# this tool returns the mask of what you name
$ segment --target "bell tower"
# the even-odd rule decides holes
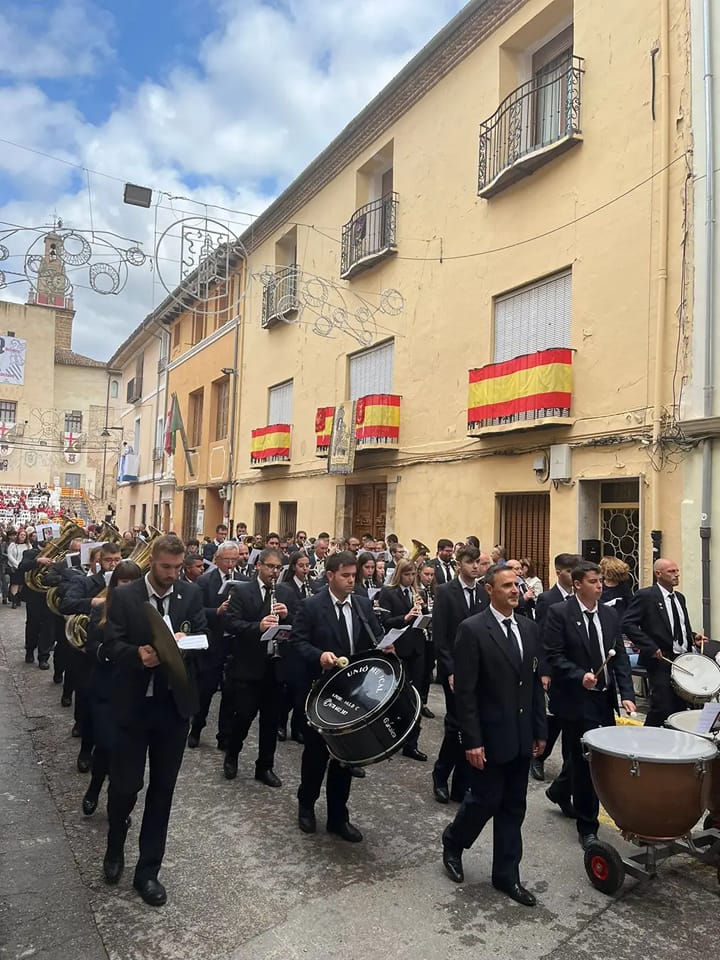
[[[71,285],[67,277],[63,255],[63,238],[59,231],[63,224],[59,219],[43,239],[44,252],[38,263],[35,287],[30,290],[27,303],[31,305],[52,308],[56,313],[55,336],[56,349],[71,351],[71,345],[73,321],[75,312]]]

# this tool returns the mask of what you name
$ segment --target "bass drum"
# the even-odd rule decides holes
[[[692,734],[714,743],[716,747],[720,747],[720,735],[709,733],[697,733],[696,729],[702,710],[688,710],[672,714],[665,722],[666,727]],[[707,808],[714,821],[720,821],[720,756],[712,762],[710,791]]]
[[[400,749],[418,721],[421,707],[420,697],[415,689],[406,679],[401,662],[395,657],[375,653],[355,656],[349,664],[321,677],[313,686],[306,701],[307,722],[324,738],[331,756],[347,765],[364,766],[387,759]]]

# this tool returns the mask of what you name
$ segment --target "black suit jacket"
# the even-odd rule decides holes
[[[623,617],[622,624],[623,631],[634,645],[640,649],[639,663],[645,667],[659,648],[667,658],[674,659],[672,626],[669,619],[665,602],[659,586],[655,583],[652,587],[641,589],[636,593]],[[690,624],[685,596],[674,590],[684,617],[687,640],[687,651],[692,652],[694,637]]]
[[[483,582],[476,585],[476,601],[472,609],[468,608],[465,591],[459,578],[455,578],[449,583],[438,586],[436,590],[432,616],[432,631],[437,660],[438,675],[441,680],[455,674],[454,651],[456,633],[461,622],[471,616],[480,612],[489,605],[489,598]]]
[[[394,643],[398,657],[409,657],[424,652],[425,634],[422,630],[409,627],[405,617],[412,607],[412,602],[408,602],[401,588],[388,586],[382,588],[378,596],[379,606],[391,612],[380,614],[383,627],[386,632],[393,628],[402,629],[406,627],[405,633]],[[423,612],[428,612],[425,607]]]
[[[152,635],[144,608],[149,599],[145,577],[115,590],[109,610],[105,633],[104,655],[114,664],[112,705],[116,721],[121,725],[132,725],[134,720],[142,716],[147,700],[146,694],[152,670],[164,671],[163,665],[150,669],[144,667],[138,653],[138,647],[152,644]],[[203,608],[201,589],[196,584],[175,583],[169,604],[169,616],[175,632],[179,632],[184,622],[190,625],[189,633],[207,633],[207,624]],[[198,709],[194,695],[189,703],[185,703],[171,691],[172,698],[179,715],[185,719]],[[192,658],[186,658],[192,688],[194,684]]]
[[[551,589],[540,594],[535,603],[535,619],[538,623],[542,622],[551,606],[558,603],[565,602],[565,597],[556,583]]]
[[[435,581],[438,586],[450,581],[446,580],[445,564],[436,557],[431,563],[435,570]],[[456,568],[456,564],[454,560],[450,560],[449,565],[454,572]]]
[[[350,651],[342,639],[334,597],[327,588],[306,600],[298,608],[293,626],[291,644],[307,664],[310,675],[313,679],[321,675],[320,656],[325,651],[333,652],[337,656],[350,656]],[[355,653],[372,650],[385,633],[373,612],[371,603],[362,597],[352,594],[351,599],[353,610],[353,639]]]
[[[90,614],[93,608],[91,603],[92,599],[102,592],[106,586],[104,575],[100,572],[88,577],[74,576],[68,583],[60,600],[59,607],[61,613],[66,616],[78,614]]]
[[[613,648],[616,654],[607,666],[610,687],[607,694],[585,689],[581,683],[585,673],[597,671],[603,661],[599,649],[591,645],[586,626],[586,619],[575,596],[550,607],[543,624],[542,635],[545,654],[551,673],[551,711],[559,717],[573,721],[592,721],[597,714],[596,701],[601,697],[608,696],[614,709],[619,691],[620,699],[634,701],[635,694],[632,682],[631,669],[620,627],[620,621],[613,609],[598,603],[598,612],[606,655]]]
[[[509,647],[508,639],[491,610],[486,609],[459,624],[455,646],[455,695],[456,711],[465,749],[484,747],[487,762],[494,764],[508,763],[519,756],[532,757],[533,741],[548,739],[544,695],[538,672],[539,646],[538,627],[526,618],[516,618],[523,646],[522,665],[518,663]]]
[[[270,611],[268,596],[263,603],[259,580],[240,584],[232,589],[228,610],[225,615],[227,622],[227,629],[233,635],[231,643],[232,659],[228,667],[228,675],[231,679],[244,682],[260,680],[264,677],[272,662],[268,656],[266,643],[261,638],[260,622]],[[279,622],[292,625],[297,602],[296,597],[286,584],[278,583],[275,588],[276,601],[286,604],[289,616]]]

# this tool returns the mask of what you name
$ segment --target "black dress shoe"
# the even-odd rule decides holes
[[[118,856],[113,856],[108,852],[106,852],[103,863],[103,871],[106,882],[111,885],[116,885],[119,881],[124,868],[124,856],[121,852]]]
[[[63,683],[63,673],[59,673],[55,672],[53,675],[53,684],[59,685]]]
[[[133,886],[146,904],[155,907],[160,907],[166,904],[167,898],[166,890],[162,883],[154,879],[141,880],[143,881],[133,880]]]
[[[301,806],[300,805],[298,813],[298,826],[302,832],[310,834],[315,833],[317,828],[316,819],[313,808],[309,808]]]
[[[38,665],[39,669],[44,670],[49,670],[50,668],[49,662],[46,660],[41,660],[43,661],[39,661]]]
[[[75,722],[72,728],[71,733],[71,738],[81,738],[82,734],[81,728],[79,723]]]
[[[82,811],[85,816],[89,816],[93,815],[97,808],[98,802],[98,796],[93,794],[92,795],[89,790],[85,795],[82,801]]]
[[[433,795],[437,802],[444,804],[448,804],[450,798],[447,784],[440,781],[434,772],[432,777],[433,787]]]
[[[223,738],[217,738],[216,749],[225,753],[227,749],[227,741]]]
[[[447,837],[447,827],[442,836],[443,848],[443,864],[448,875],[453,882],[461,884],[464,880],[464,874],[462,862],[462,851],[448,842]]]
[[[357,843],[363,841],[363,835],[357,828],[348,821],[338,824],[327,824],[327,832],[331,834],[336,835],[348,842]]]
[[[425,753],[416,748],[407,748],[402,751],[403,756],[418,761],[427,761],[428,757]]]
[[[72,706],[72,695],[62,694],[60,702],[62,707],[68,707]]]
[[[188,748],[194,749],[199,747],[200,737],[200,731],[191,729],[191,730],[188,736],[187,743]]]
[[[578,841],[585,852],[594,844],[598,842],[598,838],[596,834],[592,833],[588,833],[590,834],[578,835]]]
[[[466,790],[461,790],[456,788],[454,784],[450,791],[449,795],[449,799],[454,802],[462,803],[465,795]]]
[[[542,782],[545,780],[544,769],[544,761],[536,758],[533,758],[531,762],[530,772],[533,779]]]
[[[26,664],[30,664],[34,663],[34,654],[32,653],[26,653],[25,656],[25,662]]]
[[[421,717],[428,719],[434,719],[435,715],[425,704],[421,708]]]
[[[517,902],[526,906],[535,906],[537,902],[536,897],[520,884],[516,883],[507,885],[493,882],[493,886],[498,890]]]
[[[285,727],[278,727],[277,732],[277,737],[278,741],[283,742],[287,741],[287,731]]]
[[[255,775],[255,779],[270,787],[282,787],[282,780],[276,775],[272,769],[267,770],[256,771]]]
[[[349,769],[352,777],[359,778],[361,779],[366,777],[366,772],[363,767],[357,766],[350,766]]]
[[[92,762],[92,754],[89,752],[81,750],[77,758],[77,762],[76,763],[78,772],[83,773],[87,773],[90,769]]]
[[[238,765],[238,760],[227,755],[226,754],[223,765],[223,771],[225,779],[232,780],[237,777]]]
[[[545,794],[549,801],[559,806],[560,809],[564,816],[571,819],[575,819],[576,815],[572,803],[568,800],[557,800],[552,794],[551,787],[546,789]]]

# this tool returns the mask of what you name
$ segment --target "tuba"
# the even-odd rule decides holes
[[[69,644],[76,650],[83,651],[87,642],[87,629],[90,615],[82,613],[65,617],[65,635]],[[150,533],[148,541],[138,543],[127,560],[135,563],[144,571],[149,566],[152,546],[153,541],[162,533],[152,526],[147,526]],[[104,598],[107,596],[107,587],[96,596]],[[112,528],[116,533],[119,541],[120,535],[116,528]],[[112,526],[108,524],[103,524],[103,529]]]
[[[424,557],[429,555],[430,549],[422,542],[414,538],[412,538],[413,549],[408,558],[412,563],[416,563]]]
[[[58,537],[43,546],[37,557],[47,557],[54,562],[62,560],[69,549],[72,539],[85,539],[86,531],[72,520],[66,520],[63,524]],[[50,587],[44,583],[45,571],[44,566],[25,572],[25,583],[28,588],[38,593],[46,593]]]

